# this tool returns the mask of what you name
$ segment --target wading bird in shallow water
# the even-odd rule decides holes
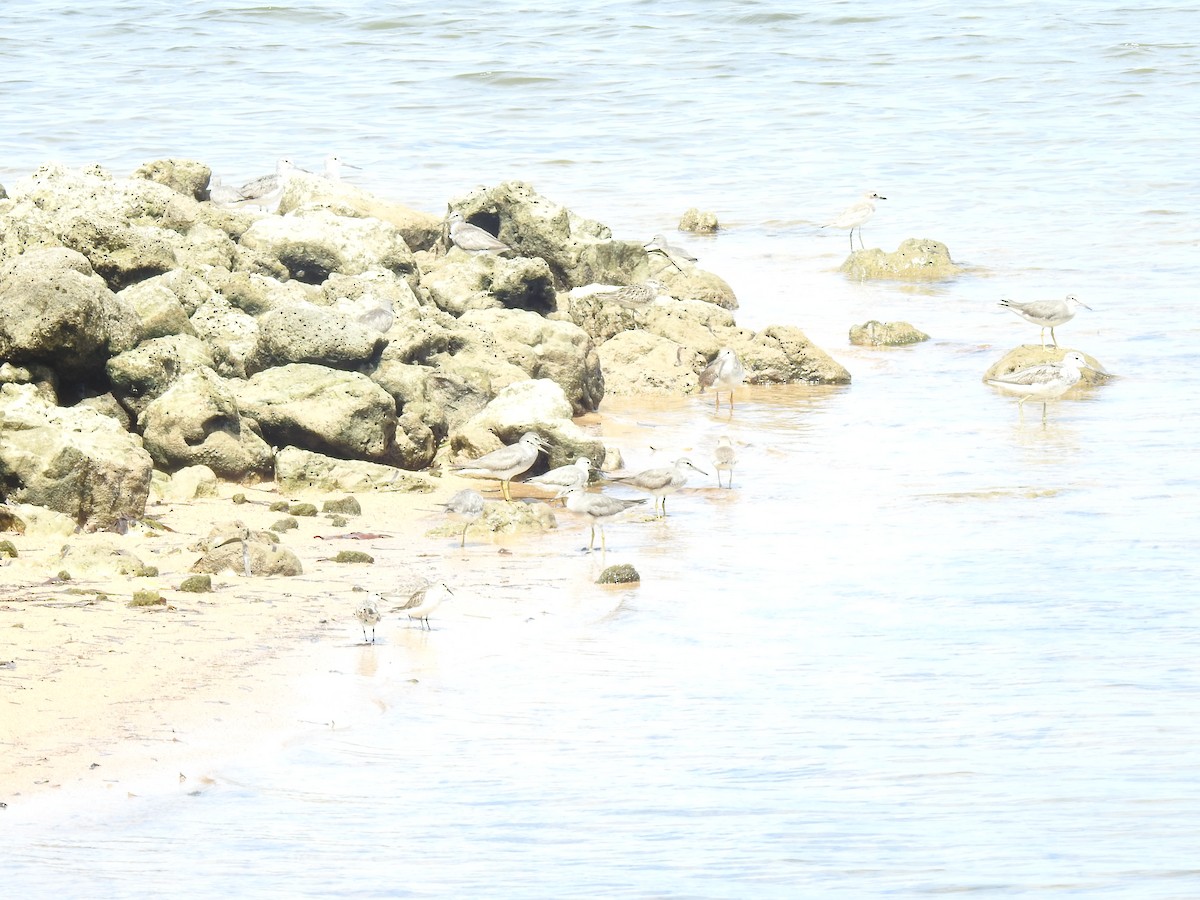
[[[454,245],[469,253],[499,253],[512,250],[509,246],[484,229],[465,221],[461,212],[456,210],[448,217],[450,239]]]
[[[369,596],[358,605],[354,615],[362,625],[364,643],[367,643],[366,627],[370,626],[371,630],[370,644],[375,642],[375,627],[381,618],[377,600],[374,596]]]
[[[1022,368],[1007,374],[988,379],[987,384],[1018,397],[1018,405],[1023,411],[1023,403],[1030,399],[1043,402],[1042,421],[1046,422],[1046,402],[1061,397],[1082,379],[1082,369],[1103,372],[1088,363],[1081,353],[1069,352],[1058,363],[1045,363]]]
[[[604,528],[604,522],[616,517],[628,510],[646,502],[644,498],[632,499],[623,499],[585,491],[582,485],[575,484],[565,487],[555,497],[564,498],[566,507],[570,511],[586,516],[591,521],[591,534],[587,550],[591,553],[594,549],[594,537],[597,524],[599,524],[602,541],[602,552],[606,552],[606,542]]]
[[[577,486],[583,488],[587,486],[593,466],[587,457],[579,457],[574,463],[552,469],[541,475],[527,479],[523,483],[534,485],[561,492],[551,499],[560,499],[562,489]]]
[[[481,494],[473,489],[468,488],[456,492],[443,506],[448,516],[464,523],[459,547],[465,547],[465,538],[468,528],[483,515],[485,501]]]
[[[421,622],[425,630],[430,630],[429,617],[439,606],[454,594],[444,583],[438,582],[425,585],[413,592],[408,601],[396,610],[406,613],[411,620],[417,620]]]
[[[865,249],[860,228],[872,217],[876,209],[874,201],[888,199],[873,191],[864,193],[862,199],[848,207],[837,217],[820,227],[849,228],[850,244],[851,253],[853,251],[853,235],[855,228],[859,230],[860,247]]]
[[[608,476],[610,480],[633,487],[651,494],[655,499],[655,512],[658,517],[661,502],[661,518],[666,516],[665,504],[667,496],[677,491],[686,484],[687,476],[686,469],[691,469],[706,475],[708,474],[694,465],[687,457],[681,457],[668,467],[649,469],[632,475],[616,476]]]
[[[714,360],[703,370],[700,376],[701,394],[708,388],[713,388],[716,404],[715,409],[719,412],[719,399],[722,392],[729,393],[730,411],[732,414],[734,389],[743,383],[745,372],[743,365],[732,348],[727,347],[721,349]]]
[[[500,448],[472,461],[453,465],[454,470],[459,474],[469,477],[479,477],[492,478],[500,481],[502,496],[507,501],[511,501],[511,478],[526,471],[534,464],[540,451],[549,446],[541,436],[533,432],[527,432],[516,443]]]
[[[1090,309],[1073,295],[1069,295],[1063,300],[1036,301],[1024,303],[1003,299],[999,300],[999,305],[1012,311],[1023,318],[1041,328],[1041,343],[1044,350],[1046,347],[1044,338],[1046,327],[1050,328],[1054,348],[1058,349],[1053,327],[1066,323],[1074,317],[1079,308]]]
[[[718,479],[718,487],[727,487],[723,484],[721,475],[723,471],[729,473],[729,479],[728,488],[732,488],[732,475],[736,460],[736,455],[730,438],[726,435],[721,435],[713,452],[713,460]]]

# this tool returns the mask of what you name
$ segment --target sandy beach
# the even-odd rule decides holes
[[[340,688],[337,676],[374,663],[374,655],[347,652],[362,644],[362,631],[354,616],[357,587],[385,595],[380,633],[418,627],[388,610],[425,578],[502,579],[490,562],[505,551],[502,540],[470,535],[466,551],[460,551],[457,536],[429,537],[426,533],[445,522],[436,504],[464,485],[486,488],[489,484],[448,477],[436,494],[356,493],[364,512],[339,528],[327,515],[295,518],[299,527],[281,534],[281,543],[300,557],[305,574],[293,577],[214,576],[211,594],[177,591],[200,553],[190,548],[216,524],[240,520],[252,529],[265,529],[286,516],[268,506],[281,498],[270,484],[250,488],[222,483],[218,497],[149,505],[146,514],[171,531],[137,528],[122,536],[99,534],[5,534],[20,554],[0,567],[0,676],[4,699],[0,707],[0,800],[12,808],[47,792],[100,792],[114,798],[203,787],[207,767],[223,759],[269,749],[307,729],[335,727],[370,709],[371,699]],[[81,573],[58,581],[63,545],[114,541],[158,570],[158,575],[139,577]],[[130,606],[135,590],[158,590],[165,605]],[[361,550],[376,558],[373,564],[333,562],[341,550]],[[306,498],[320,507],[323,500],[345,495],[316,493]],[[444,615],[461,614],[471,601],[465,602]]]

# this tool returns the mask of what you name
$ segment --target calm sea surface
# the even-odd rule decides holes
[[[690,205],[715,211],[727,229],[714,238],[673,236],[738,291],[740,325],[796,324],[852,372],[850,388],[764,387],[742,392],[732,418],[699,396],[652,404],[605,400],[600,428],[637,468],[688,454],[705,469],[716,436],[730,434],[741,457],[731,492],[700,476],[670,503],[668,520],[609,525],[609,557],[640,569],[642,587],[614,595],[592,585],[599,563],[581,554],[578,522],[500,558],[488,583],[456,585],[479,616],[448,611],[427,635],[386,622],[377,648],[350,648],[337,684],[351,707],[378,710],[224,771],[203,795],[148,799],[115,816],[84,813],[6,833],[0,871],[6,892],[101,896],[162,895],[797,897],[939,894],[1200,897],[1200,381],[1197,202],[1200,198],[1200,25],[1193,4],[832,2],[794,13],[786,3],[578,2],[567,8],[504,3],[128,2],[7,4],[0,16],[0,183],[10,184],[45,162],[100,163],[120,175],[159,156],[199,158],[233,182],[269,171],[282,154],[312,169],[331,151],[364,168],[347,179],[386,197],[437,213],[474,186],[515,178],[632,239],[668,232]],[[1057,331],[1061,344],[1091,353],[1119,378],[1050,407],[1047,424],[980,382],[985,368],[1038,331],[996,305],[998,298],[1049,299],[1070,293],[1092,306]],[[817,227],[868,188],[888,197],[864,231],[867,244],[891,250],[907,236],[940,239],[971,273],[947,284],[853,283],[837,273],[847,236]],[[906,350],[850,348],[847,329],[869,319],[910,321],[934,339]]]

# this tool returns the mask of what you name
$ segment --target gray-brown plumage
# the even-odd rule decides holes
[[[651,494],[655,499],[655,514],[659,514],[659,506],[661,502],[661,518],[666,516],[665,504],[667,496],[677,491],[685,485],[687,480],[687,468],[708,475],[697,467],[686,457],[681,457],[668,467],[648,469],[631,475],[617,476],[609,476],[610,480],[633,487]]]

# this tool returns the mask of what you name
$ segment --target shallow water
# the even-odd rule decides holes
[[[490,583],[456,585],[464,600],[424,634],[392,620],[375,648],[350,648],[330,687],[347,695],[347,721],[221,771],[202,794],[145,800],[121,814],[77,812],[9,836],[0,869],[8,886],[117,896],[137,892],[387,896],[804,896],[944,893],[1191,897],[1200,892],[1194,836],[1200,824],[1198,553],[1196,279],[1197,123],[1190,110],[1200,77],[1193,11],[1178,3],[1143,11],[1112,3],[960,9],[948,4],[833,3],[798,14],[773,4],[587,3],[552,13],[493,3],[380,13],[364,2],[218,6],[128,1],[97,11],[48,2],[1,13],[0,182],[9,183],[46,161],[101,162],[120,174],[155,156],[198,157],[234,181],[267,171],[282,153],[313,169],[330,150],[365,168],[347,180],[431,212],[476,185],[517,177],[628,238],[666,232],[689,205],[714,210],[729,229],[712,238],[674,236],[738,291],[740,325],[795,324],[852,371],[851,387],[760,387],[740,391],[732,417],[703,396],[647,403],[606,399],[598,426],[636,469],[687,454],[704,469],[718,434],[733,437],[740,459],[730,491],[701,476],[669,501],[666,521],[633,517],[607,526],[608,560],[633,562],[642,585],[617,591],[592,585],[601,560],[578,552],[588,530],[567,517],[543,542],[511,542]],[[1119,377],[1050,406],[1046,420],[981,384],[982,372],[1013,345],[1036,342],[1038,331],[995,303],[1069,294],[1093,307],[1057,330],[1061,344],[1088,351]],[[892,249],[906,236],[941,239],[972,273],[944,285],[858,284],[837,274],[848,238],[816,227],[869,187],[889,197],[865,229],[866,244]],[[869,319],[910,321],[934,339],[895,351],[848,347],[847,328]]]

